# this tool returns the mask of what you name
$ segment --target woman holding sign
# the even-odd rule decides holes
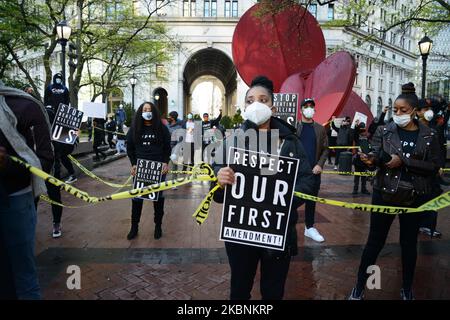
[[[156,161],[164,164],[162,166],[163,181],[168,170],[168,164],[171,153],[170,139],[170,135],[167,127],[162,124],[159,111],[152,102],[145,102],[137,109],[133,123],[127,134],[127,153],[132,166],[131,171],[132,176],[136,176],[138,159]],[[138,235],[138,227],[143,206],[143,202],[142,198],[134,198],[132,201],[132,214],[131,218],[132,222],[131,229],[127,237],[128,241],[134,238]],[[162,220],[164,213],[164,198],[161,191],[157,200],[153,202],[154,206],[154,221],[155,225],[154,238],[159,239],[162,235]]]
[[[419,104],[413,83],[409,83],[402,86],[402,94],[396,98],[393,109],[393,122],[383,127],[378,128],[372,140],[373,150],[367,154],[360,153],[360,159],[370,167],[378,169],[373,188],[372,204],[384,206],[405,207],[418,207],[429,200],[429,196],[433,191],[433,180],[439,169],[439,145],[434,131],[415,119],[415,115]],[[395,218],[394,214],[378,213],[371,213],[370,222],[370,229],[367,242],[361,258],[356,286],[353,288],[349,300],[362,300],[365,286],[371,272],[371,267],[376,264],[377,257],[384,246],[390,227]],[[417,240],[421,213],[403,213],[399,215],[400,231],[400,242],[402,253],[403,280],[400,295],[403,300],[414,300],[412,288],[417,256]]]
[[[295,226],[298,220],[297,209],[301,203],[300,198],[294,197],[290,210],[285,242],[284,251],[232,242],[224,240],[231,270],[231,282],[230,299],[250,299],[252,287],[258,264],[261,263],[261,278],[260,283],[262,299],[282,299],[284,294],[284,287],[290,263],[291,257],[297,254],[297,236]],[[254,79],[246,95],[245,102],[246,107],[244,115],[247,120],[243,123],[240,129],[243,134],[250,134],[253,129],[260,140],[263,135],[267,135],[267,147],[259,140],[256,146],[256,150],[252,148],[252,143],[247,141],[245,149],[251,152],[268,153],[276,156],[293,158],[300,160],[296,176],[295,191],[311,193],[314,182],[312,178],[311,166],[308,162],[304,149],[296,135],[296,129],[284,121],[272,116],[271,108],[273,104],[273,82],[261,76]],[[218,178],[218,183],[223,187],[227,185],[231,188],[236,182],[236,175],[231,167],[219,164],[215,161],[214,168]],[[223,202],[223,189],[219,189],[213,198],[217,202]],[[267,207],[263,214],[269,211],[275,213],[270,202],[265,201],[259,205]],[[228,154],[227,148],[223,148],[224,153]],[[239,137],[230,141],[238,141]],[[255,217],[256,221],[262,217]],[[276,175],[282,175],[279,171]],[[271,142],[275,143],[273,148]],[[277,139],[277,129],[279,134]]]

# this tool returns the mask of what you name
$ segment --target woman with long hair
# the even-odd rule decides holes
[[[411,207],[418,207],[429,200],[429,196],[433,191],[433,180],[439,169],[439,144],[435,134],[430,128],[415,119],[419,102],[413,83],[409,83],[402,86],[402,92],[395,101],[393,108],[393,122],[377,129],[372,139],[372,151],[368,154],[360,153],[360,160],[370,167],[378,169],[374,182],[372,200],[372,204],[384,206]],[[353,289],[349,298],[351,300],[361,300],[368,277],[368,267],[376,264],[377,257],[384,246],[390,227],[396,216],[390,213],[371,213],[370,220],[370,228],[367,242],[361,258],[356,285]],[[417,256],[417,240],[421,213],[403,213],[398,215],[400,226],[400,241],[403,271],[402,287],[399,294],[403,300],[414,300],[412,288]]]
[[[127,153],[131,163],[131,174],[135,177],[137,169],[137,159],[151,160],[163,163],[163,180],[165,179],[165,175],[168,171],[168,164],[171,152],[170,139],[170,135],[167,127],[162,124],[159,111],[152,102],[143,102],[136,112],[133,123],[127,134]],[[132,201],[131,229],[127,236],[128,241],[134,238],[138,235],[138,227],[142,210],[143,200],[135,197]],[[155,225],[154,238],[159,239],[162,235],[162,221],[164,214],[164,199],[163,194],[161,191],[157,201],[153,201],[154,209],[154,221]]]

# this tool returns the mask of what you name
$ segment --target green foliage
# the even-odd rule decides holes
[[[233,121],[231,117],[227,115],[226,115],[221,118],[220,123],[221,126],[226,129],[230,129],[233,128]]]
[[[134,118],[135,114],[135,111],[132,106],[131,103],[126,103],[128,104],[124,104],[124,110],[126,114],[126,118],[125,125],[128,127],[130,127]]]

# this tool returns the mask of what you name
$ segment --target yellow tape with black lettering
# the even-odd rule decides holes
[[[112,187],[116,188],[120,188],[132,186],[132,184],[128,184],[128,183],[130,179],[124,184],[118,184],[106,181],[96,175],[85,167],[77,160],[71,155],[68,155],[68,157],[71,161],[73,163],[84,173],[88,176],[100,182]]]
[[[216,186],[212,188],[193,214],[193,216],[196,220],[199,225],[201,225],[208,217],[210,208],[214,193],[221,187],[218,183]]]
[[[329,171],[325,170],[321,172],[324,174],[335,174],[344,175],[361,176],[375,176],[376,174],[376,172],[352,172],[334,171]]]
[[[101,197],[90,196],[88,193],[78,189],[58,179],[35,167],[34,167],[15,157],[9,157],[14,161],[22,165],[33,174],[56,186],[57,186],[83,201],[90,203],[96,203],[111,200],[115,200],[128,199],[149,194],[149,193],[162,191],[166,190],[196,181],[215,181],[217,180],[211,167],[204,163],[200,164],[200,170],[209,173],[206,175],[201,175],[193,174],[190,176],[154,184],[141,188],[134,189]]]

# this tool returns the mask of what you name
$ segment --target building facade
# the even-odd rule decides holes
[[[204,79],[215,79],[214,83],[222,92],[222,100],[207,112],[218,114],[218,108],[223,108],[224,114],[233,115],[237,108],[243,107],[245,93],[248,88],[237,73],[232,60],[232,36],[240,17],[258,1],[252,0],[163,0],[151,2],[154,8],[159,8],[155,18],[166,22],[172,39],[176,44],[170,63],[148,66],[153,72],[150,81],[138,81],[135,88],[135,107],[145,100],[154,99],[164,114],[174,110],[183,116],[192,111],[200,113],[192,96],[197,85]],[[405,30],[393,29],[383,33],[378,32],[397,15],[407,10],[407,4],[411,5],[411,1],[401,0],[392,0],[391,4],[382,8],[378,7],[370,7],[371,13],[366,21],[361,22],[361,16],[345,17],[343,11],[347,1],[338,1],[324,5],[313,2],[308,6],[308,10],[318,21],[323,29],[328,55],[338,50],[345,50],[353,55],[357,64],[357,74],[353,89],[368,105],[374,115],[379,114],[383,106],[391,105],[400,92],[402,84],[412,81],[420,91],[418,73],[420,62],[417,42],[421,35],[416,29],[410,28]],[[36,59],[29,55],[34,75],[44,74],[36,52]],[[339,22],[349,18],[359,22],[361,26],[349,27],[339,26]],[[124,102],[132,102],[131,85],[122,90]],[[134,1],[135,12],[145,14],[144,1]],[[89,100],[89,88],[84,88],[79,95],[80,100]],[[55,70],[59,70],[60,53],[56,52],[54,58]]]

